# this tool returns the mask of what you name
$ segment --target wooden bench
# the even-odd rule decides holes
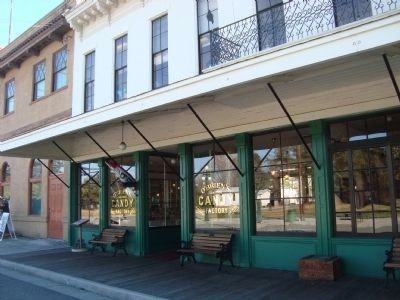
[[[181,266],[183,266],[185,258],[189,259],[190,257],[196,264],[195,253],[199,253],[211,255],[215,255],[216,258],[219,258],[219,266],[218,270],[220,271],[224,261],[229,260],[233,268],[234,266],[232,256],[232,246],[233,234],[223,234],[201,233],[194,233],[192,236],[192,240],[188,242],[183,242],[182,248],[177,250],[180,254],[180,258]]]
[[[400,238],[393,238],[391,249],[390,251],[386,250],[385,254],[387,255],[387,258],[383,266],[383,270],[386,271],[386,286],[388,283],[389,274],[392,274],[393,280],[395,280],[395,271],[396,269],[400,269]]]
[[[107,244],[114,248],[114,252],[113,256],[116,256],[117,251],[120,249],[124,250],[125,254],[127,253],[125,246],[125,240],[128,231],[124,229],[105,228],[99,235],[93,235],[93,239],[88,242],[92,244],[91,253],[93,253],[96,247],[101,247],[103,252],[105,252]]]

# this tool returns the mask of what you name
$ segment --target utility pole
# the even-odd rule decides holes
[[[11,37],[12,21],[12,16],[13,4],[13,0],[10,0],[10,8],[9,21],[9,25],[8,40],[8,44],[10,44]]]

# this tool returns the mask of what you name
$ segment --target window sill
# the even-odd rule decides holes
[[[15,112],[15,110],[13,111],[3,115],[1,118],[5,118],[10,116],[14,114]]]

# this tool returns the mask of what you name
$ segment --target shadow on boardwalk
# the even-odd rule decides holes
[[[100,283],[111,286],[160,297],[172,299],[353,299],[400,299],[400,283],[391,281],[389,287],[385,289],[385,280],[345,276],[335,282],[321,281],[300,281],[296,272],[261,269],[233,268],[227,265],[218,273],[216,265],[197,263],[188,263],[181,269],[177,256],[173,254],[142,257],[126,256],[122,253],[113,258],[110,253],[96,253],[92,256],[89,252],[81,253],[72,253],[64,243],[55,241],[46,246],[45,242],[32,242],[26,241],[25,251],[13,252],[10,248],[13,242],[8,240],[8,246],[0,243],[0,258],[6,260]],[[24,242],[18,241],[13,244],[19,243],[19,247],[23,246]]]

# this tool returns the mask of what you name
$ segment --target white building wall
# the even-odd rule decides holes
[[[122,4],[112,12],[110,17],[104,16],[84,27],[83,31],[76,35],[73,96],[73,115],[83,114],[84,83],[85,61],[84,56],[94,50],[96,51],[95,64],[95,109],[110,104],[114,103],[114,44],[116,38],[128,33],[128,87],[127,94],[128,98],[150,91],[152,87],[152,20],[162,16],[168,14],[169,83],[173,83],[199,74],[198,59],[197,18],[197,10],[196,1],[178,0],[156,0],[147,2],[144,6],[138,6],[134,1]]]

